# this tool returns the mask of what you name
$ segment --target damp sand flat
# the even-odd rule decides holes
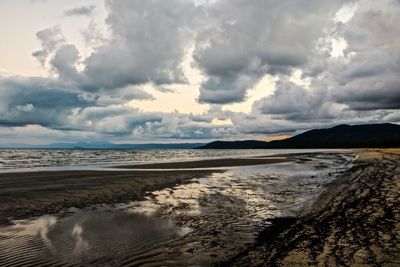
[[[68,171],[50,171],[11,173],[0,173],[0,223],[4,223],[12,219],[19,219],[41,214],[58,212],[64,208],[73,207],[83,207],[91,204],[112,203],[141,199],[147,191],[151,191],[182,183],[187,180],[223,170],[198,170],[175,170],[161,171],[151,170],[141,171],[115,170],[93,171],[84,170]],[[259,159],[243,158],[245,159],[221,159],[171,163],[150,164],[124,167],[128,168],[155,169],[205,168],[252,165],[257,164],[267,164],[288,161],[284,159],[267,158]]]
[[[127,165],[117,166],[114,168],[127,169],[171,169],[202,168],[209,168],[230,167],[252,165],[257,165],[277,163],[283,162],[287,162],[288,160],[286,156],[283,155],[279,157],[273,157],[269,156],[265,158],[261,157],[253,158],[232,158],[220,159],[202,160],[192,161],[172,162],[152,163],[133,165]]]
[[[84,207],[91,204],[110,203],[123,202],[123,201],[139,199],[143,197],[147,191],[151,191],[182,183],[189,179],[203,176],[212,172],[209,170],[200,170],[192,171],[183,170],[179,171],[89,171],[57,171],[14,173],[0,173],[0,223],[6,223],[11,219],[21,219],[44,214],[57,212],[65,208],[72,207]]]

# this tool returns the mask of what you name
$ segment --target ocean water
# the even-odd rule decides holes
[[[134,164],[148,162],[177,161],[220,158],[254,156],[262,156],[278,154],[303,153],[312,152],[323,152],[326,150],[317,150],[303,149],[299,150],[293,149],[259,150],[198,150],[192,149],[170,150],[90,150],[68,149],[0,149],[0,172],[15,171],[20,171],[55,169],[94,169],[105,166],[125,164]],[[342,150],[329,150],[331,152],[340,151]]]
[[[111,205],[96,205],[83,209],[69,208],[57,214],[52,214],[16,221],[11,225],[0,227],[0,266],[69,266],[73,265],[110,266],[211,266],[216,262],[226,260],[238,253],[254,242],[259,231],[268,225],[267,219],[279,217],[294,216],[311,205],[328,183],[352,164],[353,154],[346,151],[336,153],[312,150],[296,150],[252,151],[226,150],[202,151],[198,150],[150,151],[105,151],[114,158],[110,160],[98,151],[29,151],[31,156],[27,162],[38,162],[32,157],[41,153],[68,155],[71,159],[61,162],[78,162],[72,155],[79,155],[82,159],[79,166],[93,167],[92,164],[99,165],[92,157],[103,159],[102,164],[111,164],[125,162],[162,161],[225,157],[260,156],[287,153],[292,153],[292,161],[283,163],[226,168],[224,172],[215,172],[182,184],[156,191],[148,192],[145,200]],[[44,168],[33,164],[9,163],[15,169],[34,168]],[[46,167],[67,167],[58,163],[46,163]],[[297,154],[312,151],[316,154]]]

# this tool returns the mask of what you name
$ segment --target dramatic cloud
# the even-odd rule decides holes
[[[43,49],[33,53],[43,64],[54,51],[55,55],[51,62],[52,66],[62,79],[75,84],[85,91],[113,90],[130,85],[137,85],[151,82],[157,85],[186,82],[182,67],[183,58],[193,36],[193,31],[196,27],[196,17],[201,16],[201,9],[196,7],[193,2],[182,0],[175,0],[165,1],[153,0],[145,1],[137,0],[131,1],[123,0],[121,1],[107,1],[108,16],[106,22],[110,32],[110,37],[106,39],[86,58],[79,59],[79,50],[72,44],[65,44],[59,27],[51,28],[38,32],[37,35],[42,44]],[[86,9],[81,8],[70,11],[75,14]],[[83,71],[78,71],[77,66],[78,62],[83,65]]]
[[[36,58],[37,58],[39,62],[43,65],[45,64],[47,59],[51,54],[53,52],[63,43],[65,42],[64,36],[62,34],[60,27],[56,26],[57,27],[48,28],[40,31],[36,33],[37,38],[41,41],[42,49],[34,52],[31,54]]]
[[[400,122],[400,3],[395,0],[351,0],[318,1],[296,0],[281,1],[273,0],[220,0],[212,1],[168,0],[105,0],[106,16],[103,33],[93,18],[98,12],[100,6],[83,6],[65,10],[64,21],[80,20],[75,16],[87,16],[91,19],[82,31],[86,49],[67,38],[67,30],[61,25],[48,27],[35,33],[41,47],[32,54],[50,74],[46,78],[13,76],[5,70],[0,71],[0,126],[7,128],[37,127],[46,129],[48,134],[64,130],[91,134],[90,137],[129,138],[148,140],[157,139],[185,139],[248,138],[265,134],[286,134],[315,127],[325,127],[340,123]],[[202,107],[203,113],[162,112],[166,105],[178,108],[186,100],[177,86],[191,91],[192,102]],[[161,107],[151,107],[148,111],[139,109],[138,101],[153,101]],[[157,97],[163,94],[175,100],[164,104]],[[240,104],[245,104],[247,109],[240,110]],[[262,82],[267,76],[269,84]]]
[[[0,125],[10,127],[36,125],[57,130],[92,132],[102,135],[117,136],[132,136],[137,138],[186,139],[203,139],[222,138],[229,133],[229,127],[221,126],[215,126],[199,121],[192,120],[192,115],[177,113],[143,112],[135,108],[119,105],[127,102],[131,99],[147,98],[149,96],[135,88],[126,88],[116,96],[97,95],[73,90],[59,81],[42,78],[25,78],[11,77],[13,78],[0,80]]]
[[[328,125],[345,122],[350,123],[381,122],[387,121],[398,122],[398,116],[390,115],[398,112],[392,111],[400,108],[400,38],[398,25],[399,21],[400,9],[399,3],[391,0],[378,3],[371,1],[361,1],[346,7],[354,13],[344,22],[339,21],[329,27],[330,32],[323,42],[334,45],[339,39],[344,43],[342,47],[343,51],[322,50],[318,53],[313,54],[312,58],[300,68],[303,72],[303,78],[309,81],[308,85],[290,83],[282,74],[276,84],[275,93],[256,102],[254,106],[254,114],[258,122],[263,115],[268,126],[275,121],[284,122],[293,126],[299,123],[308,123],[307,127],[314,127],[318,125]]]
[[[65,128],[69,128],[68,121],[68,116],[72,115],[75,109],[91,105],[92,101],[85,100],[80,93],[62,89],[65,88],[59,81],[37,78],[14,78],[0,79],[0,124],[10,126],[19,126],[35,124],[47,127],[60,129]]]
[[[98,132],[104,134],[123,135],[131,135],[137,138],[156,138],[179,139],[204,139],[221,138],[226,137],[228,133],[233,133],[233,130],[225,126],[213,126],[207,123],[194,121],[188,114],[176,113],[144,112],[137,109],[125,107],[117,107],[92,107],[83,109],[76,114],[74,124],[79,125],[85,125],[84,129]]]
[[[324,96],[320,94],[316,94],[308,91],[302,87],[295,84],[289,81],[278,81],[276,85],[276,89],[273,95],[265,98],[255,103],[256,107],[259,103],[259,110],[264,114],[268,114],[287,119],[296,120],[305,119],[309,119],[311,120],[315,118],[317,114],[312,114],[319,112],[320,107],[324,102]],[[318,117],[322,116],[318,113]]]
[[[211,22],[207,28],[199,33],[195,56],[197,62],[202,70],[207,74],[208,78],[203,84],[200,93],[200,101],[215,103],[239,102],[243,100],[247,89],[256,83],[266,74],[289,74],[296,67],[300,67],[307,63],[315,52],[317,43],[324,30],[332,21],[333,16],[340,6],[340,1],[287,1],[280,3],[274,0],[267,1],[263,0],[250,2],[243,0],[234,1],[220,0],[213,8],[210,18]]]
[[[124,0],[122,1],[107,1],[109,13],[107,21],[111,31],[111,39],[95,50],[85,61],[85,68],[82,74],[85,80],[84,89],[90,91],[102,89],[111,89],[125,86],[152,82],[156,84],[163,84],[185,82],[185,78],[182,71],[182,60],[188,45],[187,41],[191,35],[191,29],[194,25],[194,18],[197,12],[193,3],[183,0],[159,1],[155,0],[143,1],[138,0],[130,1]]]
[[[100,95],[83,92],[70,87],[70,85],[61,81],[56,79],[38,78],[9,77],[0,79],[0,125],[15,126],[21,126],[34,124],[55,129],[80,130],[87,128],[84,124],[77,123],[75,118],[79,116],[86,108],[97,107],[100,109],[112,105],[126,103],[133,99],[148,99],[152,96],[137,88],[124,88],[119,90],[117,95],[110,95],[104,94]],[[103,113],[104,117],[109,114]]]
[[[358,110],[400,109],[400,29],[398,26],[400,22],[400,6],[398,1],[385,0],[378,3],[373,1],[361,1],[355,13],[353,18],[339,29],[339,33],[343,36],[347,43],[347,47],[345,51],[348,61],[341,65],[337,71],[332,72],[337,90],[334,94],[335,99],[340,102],[348,104],[350,108]]]

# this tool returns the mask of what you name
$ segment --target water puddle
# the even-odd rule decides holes
[[[269,218],[294,215],[312,202],[323,189],[324,185],[333,180],[336,174],[345,168],[351,159],[351,155],[318,154],[311,157],[295,156],[293,162],[231,168],[225,172],[213,174],[175,187],[149,193],[145,200],[126,204],[98,206],[82,210],[69,210],[55,216],[43,216],[36,219],[17,221],[14,225],[0,228],[0,266],[42,265],[61,266],[65,265],[136,266],[210,266],[213,262],[229,258],[253,242],[261,228],[265,226],[265,220]]]

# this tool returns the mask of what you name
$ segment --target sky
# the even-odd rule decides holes
[[[252,139],[269,140],[287,137],[312,128],[324,128],[344,123],[353,124],[390,122],[400,122],[400,0],[315,0],[98,0],[0,0],[0,144],[43,144],[55,142],[94,141],[102,140],[117,143],[182,142]]]

